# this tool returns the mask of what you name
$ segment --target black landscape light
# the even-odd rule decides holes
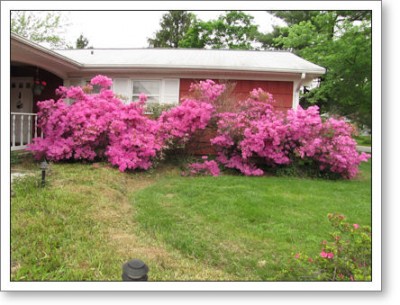
[[[147,272],[148,274],[149,269],[146,264],[142,261],[138,259],[133,259],[124,264],[122,268],[123,270],[122,277],[123,281],[147,281],[148,279]]]
[[[45,178],[46,172],[48,168],[48,164],[46,160],[45,159],[42,163],[41,161],[40,168],[42,172],[42,176],[41,185],[43,188],[45,185]]]

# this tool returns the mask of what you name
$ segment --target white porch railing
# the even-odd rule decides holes
[[[32,139],[38,137],[37,113],[23,113],[11,112],[11,151],[26,149],[27,145],[31,143]],[[40,133],[39,137],[43,137],[43,133]]]

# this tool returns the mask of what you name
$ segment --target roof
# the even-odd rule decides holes
[[[86,67],[118,67],[127,66],[137,68],[163,68],[186,69],[199,69],[222,70],[245,71],[275,72],[298,73],[325,74],[325,68],[312,63],[290,52],[280,51],[253,51],[231,50],[184,49],[158,49],[148,48],[146,49],[85,49],[53,50],[54,52],[79,63]]]
[[[51,50],[11,32],[11,42],[17,48],[12,48],[12,55],[17,58],[18,49],[25,48],[25,59],[30,58],[39,65],[43,60],[45,69],[52,65],[63,65],[66,71],[82,71],[86,69],[119,69],[124,68],[137,69],[156,68],[160,69],[191,70],[240,71],[248,71],[269,73],[307,73],[310,78],[326,73],[325,68],[312,63],[288,51],[263,51],[191,49],[159,49],[155,48],[133,49],[77,49]]]

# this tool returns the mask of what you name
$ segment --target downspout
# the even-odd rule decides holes
[[[293,97],[292,108],[296,110],[299,105],[299,92],[302,85],[303,85],[306,78],[306,73],[303,72],[301,75],[301,76],[300,80],[294,82],[294,88]]]

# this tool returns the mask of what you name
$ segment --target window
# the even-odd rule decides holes
[[[147,96],[147,103],[157,104],[155,103],[164,104],[178,104],[179,100],[179,79],[164,79],[160,80],[132,80],[132,101],[137,101],[141,92]]]
[[[133,82],[132,101],[136,101],[139,100],[139,95],[144,93],[147,97],[147,103],[161,103],[161,91],[161,81],[157,80],[134,80]]]

